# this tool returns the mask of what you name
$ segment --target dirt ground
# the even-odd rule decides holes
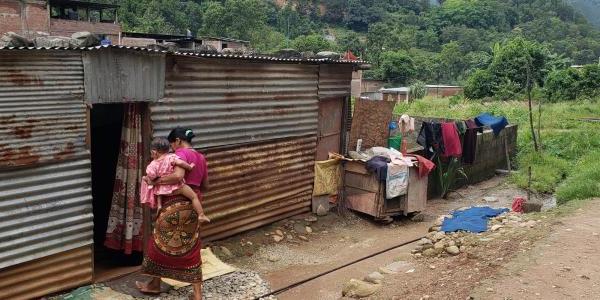
[[[493,207],[509,207],[515,195],[524,196],[524,192],[507,183],[504,177],[496,177],[488,181],[461,189],[448,200],[436,199],[428,201],[427,209],[423,213],[425,219],[421,222],[416,222],[406,217],[397,219],[393,224],[385,225],[376,224],[366,216],[358,216],[350,211],[341,215],[332,213],[313,222],[307,219],[308,215],[297,216],[254,231],[212,244],[212,249],[225,261],[240,268],[258,272],[271,283],[271,288],[275,290],[373,253],[423,236],[438,216],[461,207],[476,205],[489,205]],[[324,277],[278,295],[278,299],[338,299],[341,295],[341,286],[351,278],[361,278],[369,272],[374,271],[382,264],[392,262],[400,257],[410,258],[410,247],[402,247]],[[282,241],[274,242],[272,233],[279,230],[287,237]],[[495,202],[484,202],[483,197],[495,197]],[[480,276],[488,269],[481,267],[476,273]],[[440,281],[440,285],[447,290],[447,285]],[[450,274],[445,274],[443,277],[453,278]],[[382,295],[385,299],[386,292],[382,290]],[[417,277],[417,271],[410,276]],[[306,232],[307,224],[311,232]],[[221,247],[227,248],[224,253]],[[438,271],[443,272],[442,266]]]
[[[277,294],[277,299],[342,299],[342,286],[351,279],[362,279],[370,272],[388,270],[377,290],[369,299],[600,299],[600,236],[600,212],[597,208],[600,203],[598,199],[579,202],[540,213],[522,215],[522,222],[534,223],[530,226],[515,225],[492,232],[468,235],[469,245],[459,255],[428,258],[411,254],[417,243],[411,243],[361,261]],[[209,245],[222,260],[238,268],[258,272],[269,284],[273,291],[372,254],[423,237],[438,217],[458,208],[479,205],[488,205],[494,207],[510,207],[514,196],[525,196],[525,192],[507,182],[505,177],[496,177],[488,181],[461,189],[448,200],[436,199],[428,201],[422,220],[413,220],[407,217],[402,217],[387,225],[374,223],[369,217],[349,212],[331,212],[328,216],[315,218],[312,214],[298,216]],[[551,196],[541,196],[536,201],[544,203],[545,207],[554,206]],[[275,232],[283,236],[283,240],[274,240]]]

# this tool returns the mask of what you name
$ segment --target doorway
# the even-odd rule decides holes
[[[142,263],[142,253],[137,252],[127,255],[121,251],[110,249],[104,245],[111,206],[115,181],[115,176],[120,149],[121,139],[121,133],[123,126],[126,104],[119,103],[115,104],[95,104],[90,110],[90,133],[91,141],[90,145],[91,155],[94,226],[94,282],[100,282],[136,271]]]

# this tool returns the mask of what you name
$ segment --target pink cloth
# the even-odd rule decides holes
[[[203,180],[208,177],[208,172],[207,163],[205,157],[200,153],[193,149],[189,148],[180,148],[175,151],[175,153],[178,157],[189,164],[195,164],[194,168],[190,171],[186,173],[185,177],[185,182],[189,185],[200,187]]]
[[[444,123],[441,123],[441,129],[442,137],[444,145],[444,152],[441,156],[448,157],[461,157],[462,153],[462,148],[459,135],[458,134],[458,130],[456,126],[455,122],[448,122]]]
[[[156,208],[157,202],[155,195],[169,195],[184,185],[184,181],[176,184],[164,184],[153,186],[149,186],[142,179],[140,201],[142,204],[146,204],[152,208]],[[167,154],[161,158],[153,161],[147,166],[146,175],[149,179],[153,180],[157,178],[172,174],[174,172],[174,168],[173,164],[175,160],[180,159],[176,154]]]
[[[512,210],[515,212],[522,213],[524,212],[523,205],[524,207],[525,200],[523,197],[517,196],[513,198],[515,199],[514,200],[512,206]]]

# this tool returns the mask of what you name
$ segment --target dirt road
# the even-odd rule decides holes
[[[497,278],[486,282],[473,294],[475,299],[600,299],[600,199],[584,202],[581,208],[575,210],[572,214],[552,222],[552,230],[546,237],[536,243],[532,249],[518,256],[506,265]]]

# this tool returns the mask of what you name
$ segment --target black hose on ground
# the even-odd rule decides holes
[[[258,297],[254,298],[254,300],[259,300],[259,299],[268,297],[273,295],[277,295],[301,285],[308,282],[331,273],[341,269],[360,262],[373,257],[381,254],[395,249],[418,241],[425,236],[402,243],[368,255],[364,257],[355,260],[334,268],[302,280],[276,290]]]

